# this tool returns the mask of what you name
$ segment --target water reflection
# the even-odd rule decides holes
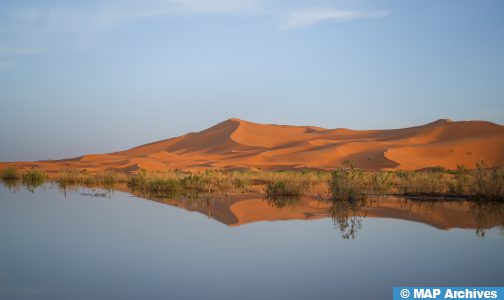
[[[36,189],[40,187],[44,184],[44,180],[42,178],[38,178],[30,179],[31,178],[21,180],[11,179],[2,178],[1,181],[6,188],[13,192],[17,192],[21,190],[22,187],[26,188],[30,192],[34,193]]]
[[[6,179],[2,179],[1,181],[4,186],[9,190],[13,192],[17,192],[21,190],[22,185],[20,180],[14,180]]]
[[[339,230],[342,239],[355,239],[363,226],[363,219],[368,218],[388,218],[405,220],[423,223],[441,230],[448,230],[453,228],[474,229],[478,236],[484,237],[487,230],[493,227],[501,227],[504,234],[504,203],[499,203],[460,201],[429,201],[411,200],[400,197],[390,196],[372,196],[359,198],[352,200],[328,200],[305,196],[293,197],[264,198],[260,195],[246,194],[222,197],[215,197],[207,195],[193,195],[189,197],[179,195],[171,197],[150,197],[149,199],[185,209],[189,211],[197,211],[215,220],[230,226],[239,226],[255,222],[287,220],[308,220],[324,218],[332,218],[335,228]]]
[[[494,222],[498,222],[502,234],[504,234],[504,207],[503,203],[497,202],[483,203],[485,202],[475,202],[470,204],[469,209],[474,216],[478,225],[476,229],[476,234],[481,237],[485,236],[488,228],[494,226]]]
[[[340,232],[343,239],[354,239],[357,233],[362,227],[362,221],[366,214],[365,208],[369,206],[368,202],[367,197],[363,197],[354,199],[346,200],[333,200],[332,205],[329,210],[330,215],[336,228],[338,228]]]
[[[354,239],[358,237],[358,231],[363,230],[364,218],[391,218],[423,223],[441,230],[448,230],[452,228],[473,229],[478,237],[485,237],[489,228],[500,227],[504,235],[504,203],[493,202],[455,201],[428,201],[414,200],[391,196],[371,196],[350,200],[330,200],[306,196],[292,197],[265,198],[260,194],[244,194],[226,195],[204,194],[195,192],[181,193],[147,194],[132,190],[125,185],[114,186],[114,190],[89,187],[91,189],[84,192],[80,186],[46,185],[50,188],[57,188],[63,193],[78,193],[84,196],[102,198],[110,198],[115,190],[126,192],[140,198],[147,199],[172,206],[178,207],[188,211],[204,214],[209,218],[230,226],[240,226],[256,222],[288,220],[309,220],[325,218],[331,218],[335,227],[343,239]],[[35,193],[40,184],[27,182],[3,180],[3,184],[11,191],[16,192],[23,188]]]
[[[266,200],[271,206],[276,208],[280,210],[286,207],[293,207],[299,204],[300,198],[291,196],[287,196],[285,197],[267,197]]]

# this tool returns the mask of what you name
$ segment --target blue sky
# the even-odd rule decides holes
[[[186,0],[16,1],[2,0],[0,7],[0,160],[29,160],[70,157],[86,153],[109,152],[206,128],[232,116],[256,122],[343,127],[358,129],[402,127],[425,123],[441,118],[460,120],[482,119],[504,124],[504,2],[499,0],[332,0]]]

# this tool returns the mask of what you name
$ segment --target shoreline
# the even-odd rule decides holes
[[[204,193],[211,194],[231,194],[251,192],[262,194],[268,198],[310,196],[328,200],[353,200],[367,196],[395,196],[407,198],[414,201],[504,201],[504,168],[468,170],[462,167],[455,171],[440,169],[413,171],[363,171],[350,166],[345,168],[339,168],[330,172],[309,170],[297,171],[229,171],[224,170],[188,171],[175,170],[162,172],[142,170],[136,173],[110,172],[65,171],[53,172],[45,172],[35,169],[20,169],[9,167],[0,170],[0,180],[9,183],[20,182],[25,185],[35,187],[47,181],[52,182],[61,187],[76,186],[111,188],[118,184],[123,184],[134,190],[147,194]]]

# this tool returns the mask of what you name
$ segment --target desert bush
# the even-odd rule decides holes
[[[365,192],[364,174],[362,171],[355,169],[354,164],[348,163],[348,168],[337,168],[331,172],[331,177],[329,182],[329,186],[332,197],[334,199],[354,200],[362,196]]]
[[[371,175],[371,179],[373,190],[376,193],[384,193],[389,191],[392,187],[392,182],[391,180],[392,172],[379,171],[375,172]]]
[[[89,173],[84,170],[82,171],[63,171],[58,173],[53,179],[61,188],[72,186],[78,186],[80,185],[90,187],[98,186],[101,187],[110,188],[114,187],[117,183],[126,183],[130,180],[128,175],[121,173],[111,171],[103,173]]]
[[[190,174],[182,179],[180,182],[181,184],[184,189],[195,190],[203,191],[204,190],[211,191],[211,187],[210,182],[209,180],[206,180],[205,176],[202,176],[194,174]]]
[[[306,171],[302,172],[298,171],[270,171],[266,172],[261,172],[254,174],[253,181],[257,183],[264,183],[266,186],[266,192],[270,191],[270,194],[284,193],[289,194],[298,194],[315,192],[320,189],[319,185],[322,184],[326,185],[327,178],[314,172]]]
[[[474,194],[477,198],[481,200],[498,201],[504,201],[504,169],[503,167],[492,169],[484,169],[483,164],[478,164],[477,168],[474,172]]]
[[[130,178],[128,184],[131,188],[146,192],[161,192],[174,191],[181,190],[183,186],[181,184],[177,173],[171,172],[165,172],[161,173],[157,172],[153,172],[149,173],[143,170],[141,170],[138,174]]]
[[[267,198],[273,198],[285,196],[299,196],[303,189],[301,185],[294,181],[276,180],[278,181],[269,182],[266,187]]]
[[[198,190],[215,191],[225,191],[233,189],[234,187],[233,181],[234,175],[231,173],[223,171],[222,172],[214,171],[206,171],[199,176],[195,175],[191,175],[186,179],[184,180],[186,184],[194,189]]]
[[[22,175],[22,181],[24,185],[29,191],[34,192],[35,189],[43,184],[47,178],[47,176],[43,173],[38,170],[34,169],[32,169],[25,171]]]
[[[461,165],[457,165],[457,169],[451,172],[452,175],[453,173],[453,180],[448,182],[449,191],[454,194],[461,195],[467,195],[469,191],[470,184],[470,180],[469,171],[465,166]]]
[[[238,176],[234,176],[232,180],[232,185],[235,189],[239,189],[241,190],[245,189],[251,185],[252,183],[251,179],[246,177]]]
[[[94,181],[94,180],[89,173],[88,175],[87,172],[71,171],[62,171],[58,173],[54,179],[55,182],[62,187],[69,185],[89,185],[95,182]]]
[[[40,182],[42,183],[46,180],[47,176],[43,173],[38,170],[34,169],[32,169],[25,171],[22,175],[22,181],[25,183],[36,183]]]
[[[443,173],[432,172],[424,171],[410,171],[404,173],[401,175],[403,192],[406,194],[442,194],[447,192],[447,186],[445,178]]]
[[[0,178],[3,180],[17,180],[21,179],[21,174],[16,167],[9,167],[4,169],[0,172]]]
[[[104,187],[114,187],[116,184],[121,183],[126,183],[129,181],[129,177],[125,174],[116,172],[108,172],[101,174],[101,173],[93,175],[93,180],[96,185]]]

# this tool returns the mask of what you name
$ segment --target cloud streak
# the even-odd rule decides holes
[[[127,22],[141,19],[166,16],[178,14],[223,14],[240,13],[252,11],[257,7],[257,0],[153,0],[149,1],[107,1],[97,5],[88,5],[90,4],[55,6],[12,11],[11,15],[17,19],[27,22],[36,23],[43,29],[54,31],[72,32],[79,31],[96,31],[110,29]]]
[[[371,11],[345,10],[328,7],[307,8],[298,10],[289,10],[288,6],[266,9],[266,5],[272,2],[265,0],[148,0],[142,1],[136,0],[122,1],[111,0],[93,4],[82,4],[51,6],[20,10],[11,12],[11,16],[22,21],[35,24],[42,30],[65,32],[97,31],[111,29],[127,22],[143,19],[178,15],[203,14],[239,14],[243,13],[266,14],[281,20],[281,29],[288,30],[309,26],[323,22],[339,22],[360,19],[378,18],[388,15],[388,11]]]
[[[388,15],[389,11],[374,11],[370,12],[351,10],[343,10],[331,8],[311,8],[302,10],[290,11],[287,15],[286,21],[282,25],[282,29],[287,30],[310,26],[317,23],[333,21],[334,22],[341,22],[359,19],[380,18]]]
[[[258,5],[258,0],[167,0],[167,2],[173,2],[178,4],[185,9],[190,12],[195,13],[202,13],[206,14],[211,13],[234,13],[252,11],[256,9]]]

